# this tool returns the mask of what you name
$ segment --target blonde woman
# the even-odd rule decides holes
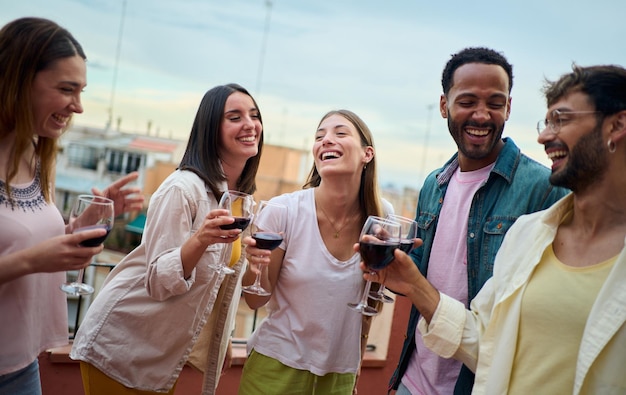
[[[248,260],[254,264],[269,264],[268,270],[263,270],[262,287],[271,292],[271,296],[244,295],[247,304],[254,309],[267,305],[268,316],[254,332],[248,342],[249,357],[244,365],[239,394],[291,393],[306,394],[318,393],[329,394],[352,394],[360,366],[362,347],[362,315],[349,309],[347,303],[359,300],[363,287],[363,280],[359,265],[360,258],[353,249],[365,220],[370,215],[381,215],[392,211],[391,205],[381,200],[377,183],[375,153],[372,135],[366,124],[353,111],[339,110],[325,114],[317,127],[313,149],[314,165],[304,190],[272,198],[288,207],[287,229],[268,229],[283,232],[284,243],[272,252],[256,248],[253,238],[246,238]],[[243,277],[243,285],[251,284],[256,276],[250,267]],[[369,320],[365,320],[364,336],[367,332]]]

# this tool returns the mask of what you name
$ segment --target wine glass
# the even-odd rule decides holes
[[[77,233],[88,230],[102,228],[106,230],[106,234],[102,236],[85,240],[80,243],[81,246],[92,247],[102,244],[112,229],[114,220],[114,202],[107,198],[99,196],[89,195],[79,195],[74,203],[69,216],[69,228],[71,233]],[[91,286],[82,282],[83,279],[84,269],[80,269],[75,282],[66,282],[60,286],[61,290],[70,295],[88,295],[94,293],[94,288]]]
[[[248,226],[252,218],[252,208],[254,205],[254,200],[252,195],[242,192],[234,190],[227,190],[222,195],[218,204],[218,208],[228,210],[230,214],[234,219],[233,223],[219,226],[224,230],[239,229],[243,232]],[[220,261],[221,269],[225,274],[231,274],[235,272],[231,267],[236,263],[236,261],[231,264],[230,259],[232,251],[232,244],[223,249],[222,257]]]
[[[362,260],[366,266],[373,272],[384,268],[390,264],[394,258],[394,250],[400,247],[400,224],[394,221],[380,217],[374,216],[369,216],[366,220],[361,232],[359,239],[359,248]],[[378,311],[373,307],[369,306],[367,302],[372,282],[368,280],[365,285],[360,301],[357,303],[348,303],[348,306],[364,315],[371,316],[377,315]]]
[[[260,201],[256,213],[252,222],[252,238],[255,239],[257,248],[262,249],[273,250],[279,246],[283,240],[283,233],[286,227],[287,217],[287,206],[278,203],[267,201]],[[271,293],[263,288],[261,284],[261,273],[265,265],[259,265],[255,280],[253,284],[242,287],[243,291],[247,293],[263,296],[269,296]]]
[[[417,231],[418,229],[417,222],[412,219],[390,213],[387,218],[400,224],[400,245],[399,249],[408,254],[413,248],[414,240],[417,236]],[[370,292],[369,297],[372,299],[380,301],[384,303],[393,303],[394,299],[384,293],[385,289],[384,284],[381,284],[378,290]]]

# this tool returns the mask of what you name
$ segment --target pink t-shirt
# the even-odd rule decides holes
[[[474,194],[486,181],[494,164],[475,171],[461,172],[459,168],[450,180],[441,211],[428,264],[427,279],[440,291],[468,305],[467,250],[467,226],[470,209]],[[410,390],[413,395],[422,394],[452,394],[462,363],[453,359],[444,359],[428,349],[423,343],[420,331],[416,330],[416,349],[412,356],[401,382]]]
[[[0,375],[17,371],[31,364],[43,350],[68,343],[68,316],[66,296],[59,288],[60,284],[66,281],[66,272],[38,273],[24,276],[0,285],[0,316],[3,322],[0,326],[0,347],[2,354],[0,361]],[[64,234],[64,221],[55,205],[46,203],[41,192],[38,174],[31,183],[14,185],[10,188],[15,205],[8,201],[5,183],[0,180],[0,254],[5,255],[28,248],[46,239]]]

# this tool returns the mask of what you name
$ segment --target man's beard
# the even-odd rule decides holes
[[[488,156],[493,152],[494,148],[498,143],[501,140],[504,127],[504,124],[499,126],[492,122],[486,122],[481,124],[472,121],[468,121],[461,124],[455,122],[450,115],[448,110],[448,129],[456,144],[460,152],[466,157],[473,160],[480,160]],[[483,128],[487,127],[491,130],[489,138],[490,138],[489,145],[478,147],[465,143],[463,138],[465,129],[472,126],[478,128]]]
[[[588,188],[595,183],[601,180],[608,165],[608,154],[607,149],[603,142],[601,130],[601,123],[598,123],[592,132],[580,138],[569,153],[565,167],[553,173],[550,177],[550,181],[553,185],[567,188],[575,192],[581,192]]]

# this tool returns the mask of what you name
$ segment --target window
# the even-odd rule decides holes
[[[107,170],[111,173],[120,174],[124,175],[138,170],[144,160],[144,155],[143,154],[124,151],[116,150],[107,150],[106,157],[106,162]]]
[[[95,170],[97,169],[98,156],[96,148],[86,146],[79,144],[72,143],[68,146],[67,150],[68,164],[71,167]]]

